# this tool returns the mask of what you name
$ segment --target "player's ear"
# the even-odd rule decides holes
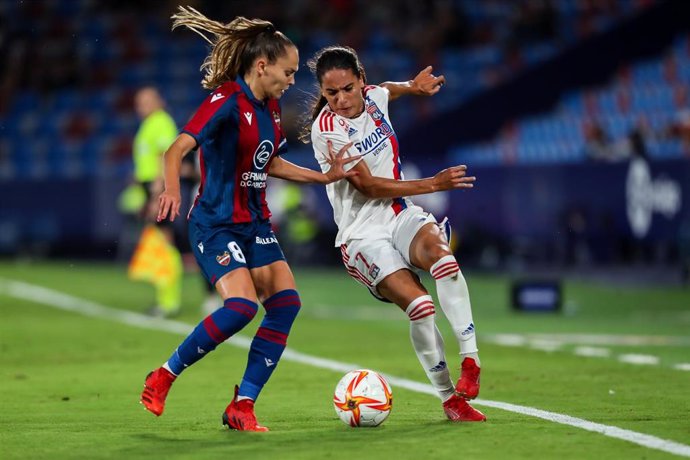
[[[258,76],[261,77],[265,74],[266,70],[267,63],[266,59],[262,58],[258,58],[255,63],[254,66],[257,71]]]

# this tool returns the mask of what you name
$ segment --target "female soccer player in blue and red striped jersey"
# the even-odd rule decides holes
[[[223,414],[223,422],[234,430],[268,431],[258,424],[254,412],[254,402],[280,360],[291,327],[301,305],[294,279],[269,222],[270,214],[265,198],[266,178],[270,176],[303,183],[328,183],[357,174],[345,172],[343,166],[353,159],[343,160],[345,150],[328,158],[331,168],[324,173],[296,166],[279,156],[286,151],[286,141],[281,128],[279,98],[294,82],[294,75],[298,68],[298,51],[294,44],[268,21],[239,17],[226,24],[211,20],[192,8],[180,7],[174,17],[173,29],[183,25],[204,37],[213,46],[202,67],[206,73],[202,86],[212,91],[165,153],[165,191],[160,195],[158,219],[174,219],[180,212],[179,171],[182,157],[195,148],[199,150],[202,179],[198,195],[188,216],[190,244],[203,273],[221,295],[224,305],[203,320],[177,348],[167,362],[147,376],[141,402],[151,412],[161,416],[169,389],[179,374],[248,324],[258,312],[257,299],[263,304],[266,314],[251,344],[245,373],[232,401]]]

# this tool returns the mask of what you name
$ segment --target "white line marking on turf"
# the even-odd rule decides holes
[[[655,365],[659,364],[659,358],[655,356],[642,354],[623,354],[618,357],[619,361],[632,364],[645,365]]]
[[[564,344],[581,345],[618,346],[690,346],[690,337],[674,336],[655,336],[633,335],[593,334],[571,334],[567,333],[557,334],[546,334],[531,333],[527,334],[515,334],[524,337],[527,341],[538,340],[551,340],[560,342]],[[489,338],[497,336],[489,335]]]
[[[675,365],[674,364],[674,369],[685,371],[690,371],[690,363],[679,363]]]
[[[579,346],[574,349],[574,354],[581,356],[592,357],[609,357],[611,353],[609,349],[605,348],[584,346]]]
[[[0,294],[17,298],[89,316],[116,321],[144,329],[152,329],[187,335],[194,326],[177,321],[152,318],[138,313],[119,310],[36,285],[0,278]],[[476,399],[477,404],[520,414],[527,415],[601,434],[609,437],[627,441],[647,448],[654,449],[681,456],[690,457],[690,446],[661,438],[616,427],[597,423],[578,418],[525,406],[521,406],[505,402]],[[287,348],[283,355],[285,359],[315,367],[341,372],[347,372],[353,369],[363,367],[356,364],[346,363],[304,354]],[[432,386],[398,377],[385,375],[392,385],[428,395],[438,396]],[[248,349],[251,341],[247,338],[235,336],[228,341],[233,345]]]

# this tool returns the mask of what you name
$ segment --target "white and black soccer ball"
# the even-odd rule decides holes
[[[376,427],[383,423],[389,415],[392,408],[392,389],[384,377],[374,371],[366,369],[349,371],[337,384],[333,400],[335,410],[341,420],[352,427]]]

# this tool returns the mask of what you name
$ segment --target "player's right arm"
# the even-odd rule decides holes
[[[472,188],[476,177],[467,175],[467,166],[463,165],[454,166],[443,170],[431,177],[413,180],[403,180],[374,176],[365,161],[359,161],[352,169],[357,175],[346,178],[358,191],[368,198],[372,199],[393,198],[418,195],[448,190]],[[327,145],[329,156],[335,153],[333,143]]]
[[[196,140],[190,135],[186,133],[181,133],[167,150],[164,155],[164,172],[165,188],[159,197],[159,208],[157,218],[159,222],[165,219],[169,216],[169,221],[174,221],[175,217],[179,215],[181,202],[180,183],[180,170],[182,159],[189,152],[196,147]]]
[[[402,180],[373,176],[365,162],[360,162],[352,169],[359,174],[348,178],[349,182],[361,193],[367,197],[372,199],[393,198],[418,195],[448,190],[472,188],[476,177],[467,175],[467,167],[463,165],[453,166],[439,172],[432,177],[412,180]]]

